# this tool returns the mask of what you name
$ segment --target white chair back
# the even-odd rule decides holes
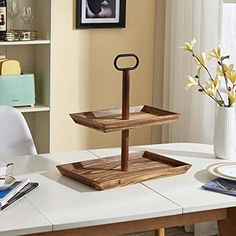
[[[28,126],[21,112],[14,108],[9,106],[0,106],[0,157],[16,156],[21,155],[32,155],[37,154],[36,148],[31,134]]]

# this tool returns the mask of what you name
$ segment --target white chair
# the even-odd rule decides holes
[[[34,142],[27,124],[21,112],[14,108],[9,106],[1,106],[0,104],[0,156],[5,157],[19,155],[32,155],[37,154],[37,153]]]

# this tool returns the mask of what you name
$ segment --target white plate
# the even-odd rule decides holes
[[[227,165],[220,166],[216,168],[216,171],[221,174],[228,177],[233,178],[235,178],[236,180],[236,164],[230,164],[232,165],[225,164]]]
[[[15,179],[13,176],[9,176],[9,178],[8,176],[4,184],[0,184],[0,191],[6,190],[8,188],[13,184],[14,184],[16,180]]]
[[[223,174],[218,171],[218,168],[225,166],[229,166],[232,167],[233,165],[236,166],[236,163],[234,162],[220,162],[222,163],[218,163],[208,166],[210,167],[207,167],[208,172],[214,175],[215,176],[222,178],[236,181],[236,178],[234,177],[230,177]]]

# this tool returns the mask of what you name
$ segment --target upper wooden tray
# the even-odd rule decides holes
[[[84,126],[98,130],[104,132],[111,132],[115,131],[124,130],[146,126],[167,124],[173,122],[179,118],[180,114],[167,111],[152,107],[144,105],[142,106],[138,106],[130,107],[130,116],[129,120],[122,120],[122,112],[121,108],[116,109],[112,109],[97,111],[91,111],[87,112],[70,114],[70,115],[75,122]]]

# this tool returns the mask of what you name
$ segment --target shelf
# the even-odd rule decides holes
[[[12,29],[19,32],[24,32],[33,31],[37,32],[37,36],[36,40],[26,40],[4,41],[0,41],[0,57],[19,61],[21,66],[22,72],[26,72],[34,74],[34,84],[36,103],[33,107],[28,106],[34,102],[21,103],[22,106],[13,106],[23,114],[32,134],[38,153],[49,153],[51,146],[51,118],[51,107],[50,94],[52,87],[52,70],[51,66],[53,61],[51,35],[52,37],[52,22],[55,20],[52,15],[54,4],[52,0],[21,0],[22,5],[28,6],[32,7],[32,11],[34,16],[32,21],[28,26],[24,25],[20,18],[20,14],[13,19],[9,19],[9,31]],[[15,97],[14,94],[17,87],[26,93],[24,93],[24,98],[27,98],[28,94],[28,88],[22,86],[22,88],[17,84],[8,84],[9,96]],[[8,102],[5,102],[1,99],[2,104],[6,104]],[[28,87],[28,83],[24,86]],[[16,95],[18,96],[18,91]]]
[[[34,107],[29,107],[31,106],[27,107],[26,106],[24,107],[16,107],[20,112],[25,113],[36,112],[40,112],[49,111],[50,109],[49,107],[44,105],[40,104],[37,103]]]
[[[122,120],[122,113],[121,108],[97,111],[93,111],[81,113],[75,113],[70,115],[75,122],[81,125],[101,131],[105,133],[108,132],[137,128],[146,126],[167,124],[175,121],[179,118],[180,114],[167,111],[148,106],[144,105],[145,106],[138,106],[130,107],[130,116],[129,120]]]
[[[10,46],[25,45],[41,45],[50,44],[50,40],[32,40],[30,41],[5,41],[7,42],[3,41],[5,42],[1,41],[0,43],[0,46]]]
[[[143,152],[133,153],[129,155],[130,162],[130,166],[129,170],[124,172],[120,170],[120,156],[110,157],[67,164],[56,166],[62,174],[92,187],[96,188],[98,190],[102,190],[120,186],[123,186],[140,182],[150,179],[180,174],[185,173],[192,165],[157,154],[146,151]]]

